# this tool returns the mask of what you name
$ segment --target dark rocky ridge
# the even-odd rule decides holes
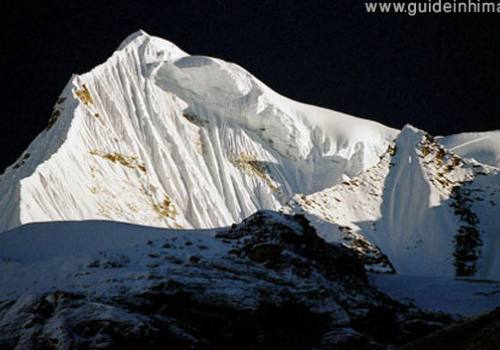
[[[27,295],[0,303],[0,349],[162,349],[166,347],[178,349],[265,349],[285,346],[292,349],[353,349],[383,349],[390,345],[399,346],[445,326],[452,321],[449,317],[424,313],[415,308],[398,304],[368,284],[362,262],[346,248],[325,243],[302,215],[292,216],[270,212],[260,212],[227,230],[217,234],[214,240],[223,240],[228,247],[227,253],[208,261],[201,257],[192,256],[186,264],[176,263],[177,275],[151,275],[152,284],[138,293],[125,289],[119,295],[97,296],[60,290],[42,295]],[[171,243],[155,241],[149,245],[164,245],[163,265],[174,260],[169,254]],[[194,281],[203,278],[203,282],[188,282],[177,276],[192,276]],[[221,289],[215,284],[227,281],[228,288]],[[92,267],[96,269],[109,265],[103,262]],[[236,285],[241,289],[229,288]]]
[[[409,344],[402,349],[407,350],[411,350],[424,349],[428,350],[437,349],[444,349],[446,348],[460,350],[469,350],[476,349],[491,350],[500,348],[500,308],[488,314],[478,317],[470,319],[464,322],[446,328]]]

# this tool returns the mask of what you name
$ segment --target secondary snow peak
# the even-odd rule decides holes
[[[496,279],[500,276],[495,264],[496,259],[492,249],[498,249],[497,228],[500,224],[497,206],[500,192],[497,169],[461,158],[443,147],[429,134],[411,126],[405,126],[395,141],[381,158],[378,164],[352,179],[330,188],[308,196],[294,198],[283,210],[288,213],[305,213],[324,238],[330,241],[339,242],[365,256],[366,268],[380,272],[394,271],[405,274],[433,276],[476,276]]]

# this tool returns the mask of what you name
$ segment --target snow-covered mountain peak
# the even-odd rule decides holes
[[[137,46],[139,46],[145,40],[147,40],[151,38],[151,37],[148,33],[141,29],[139,29],[139,30],[133,33],[132,33],[126,38],[122,41],[117,50],[121,50],[125,48],[130,45]]]
[[[117,50],[122,50],[128,46],[134,46],[138,47],[139,46],[146,40],[150,39],[151,37],[148,33],[141,29],[139,29],[139,30],[133,33],[132,33],[126,38],[122,41]]]
[[[131,34],[120,44],[116,52],[128,50],[129,51],[136,51],[139,55],[143,55],[143,60],[148,61],[148,57],[151,64],[151,61],[158,62],[164,60],[176,59],[187,55],[189,55],[171,42],[165,39],[149,35],[149,34],[142,30],[139,30]]]
[[[408,124],[405,124],[401,130],[400,134],[410,133],[415,134],[424,133],[424,131],[416,127],[411,124],[407,123]]]
[[[409,145],[410,143],[414,141],[418,141],[427,134],[426,132],[410,124],[405,124],[405,125],[401,130],[397,136],[398,137],[394,140],[399,143],[408,142]]]
[[[157,226],[199,228],[223,226],[238,222],[259,209],[278,209],[296,193],[310,194],[352,178],[375,164],[398,132],[380,124],[293,101],[274,92],[240,66],[214,58],[189,55],[170,42],[139,31],[129,36],[107,61],[87,73],[73,76],[56,103],[47,127],[0,179],[0,231],[33,221],[105,219]]]
[[[405,274],[437,276],[441,275],[476,276],[494,278],[500,277],[495,250],[499,245],[498,228],[500,224],[497,205],[500,201],[500,175],[497,169],[476,162],[462,159],[442,146],[429,134],[411,126],[405,126],[376,166],[350,180],[308,196],[296,196],[282,210],[286,213],[304,213],[326,240],[341,243],[357,252],[364,257],[368,269],[383,272],[394,271]]]

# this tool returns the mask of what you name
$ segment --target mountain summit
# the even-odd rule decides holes
[[[0,232],[29,222],[70,220],[104,219],[164,227],[203,228],[223,226],[238,222],[260,209],[278,209],[296,193],[310,194],[354,177],[375,164],[398,132],[380,124],[293,101],[277,94],[241,67],[215,58],[189,55],[170,42],[139,31],[129,36],[107,61],[86,74],[73,76],[56,102],[47,127],[0,179]]]

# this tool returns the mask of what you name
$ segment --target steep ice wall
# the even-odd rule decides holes
[[[140,31],[130,36],[108,60],[88,73],[72,78],[56,103],[48,126],[13,165],[0,178],[0,231],[29,222],[67,220],[105,219],[164,227],[207,228],[227,225],[239,221],[259,209],[278,209],[296,193],[312,193],[334,185],[373,166],[397,132],[373,122],[292,101],[275,93],[239,66],[213,58],[188,55],[173,44]]]

